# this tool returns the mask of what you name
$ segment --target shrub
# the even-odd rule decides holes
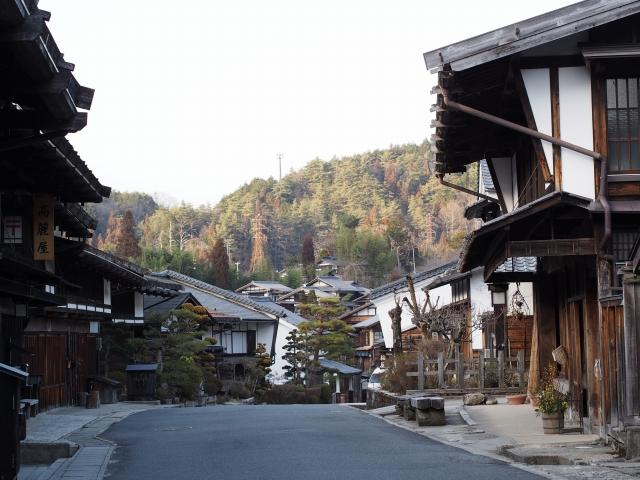
[[[325,384],[306,388],[302,385],[288,384],[282,385],[274,385],[269,389],[261,393],[258,401],[270,404],[308,404],[329,403],[331,400],[331,390],[329,385]]]
[[[416,359],[415,355],[407,354],[398,355],[386,362],[387,366],[386,371],[381,375],[383,389],[396,393],[404,393],[409,389],[417,389],[417,377],[408,377],[407,373],[411,371],[416,371]]]

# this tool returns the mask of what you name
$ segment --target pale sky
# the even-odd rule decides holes
[[[429,135],[431,88],[436,82],[427,72],[421,53],[575,2],[558,0],[514,1],[449,0],[444,2],[404,0],[389,1],[371,0],[227,0],[40,0],[39,8],[53,12],[49,26],[67,60],[76,64],[75,74],[80,83],[96,90],[87,128],[68,137],[101,182],[118,190],[160,192],[194,204],[212,203],[255,177],[278,177],[277,154],[283,153],[283,174],[317,157],[328,159],[408,142],[420,142]]]

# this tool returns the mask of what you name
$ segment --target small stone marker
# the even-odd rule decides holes
[[[446,420],[444,408],[445,403],[444,398],[432,396],[434,397],[420,397],[411,399],[411,405],[415,410],[416,419],[419,426],[441,426],[446,424]]]
[[[488,398],[487,398],[485,402],[486,405],[496,405],[498,402],[496,398],[492,397]]]
[[[411,396],[407,395],[402,395],[397,397],[396,398],[396,413],[401,416],[403,416],[404,412],[405,406],[410,406],[410,404]]]

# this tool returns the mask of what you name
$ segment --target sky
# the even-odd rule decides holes
[[[67,61],[76,63],[75,76],[82,85],[96,89],[87,127],[67,137],[103,184],[122,191],[141,191],[158,194],[165,200],[214,205],[220,198],[256,177],[278,177],[278,154],[282,154],[283,175],[317,157],[324,160],[405,143],[419,143],[429,136],[431,89],[437,80],[427,72],[421,53],[575,2],[558,0],[510,1],[449,0],[445,2],[406,0],[325,0],[321,1],[298,0],[40,0],[39,8],[53,12],[48,25]]]

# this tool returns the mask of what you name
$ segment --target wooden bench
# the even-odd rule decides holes
[[[446,424],[446,420],[444,408],[445,401],[443,397],[431,396],[429,397],[415,397],[411,399],[411,406],[414,410],[416,419],[419,426],[440,426]]]
[[[25,406],[24,411],[26,415],[26,418],[35,417],[39,412],[39,399],[21,399],[21,404]]]

